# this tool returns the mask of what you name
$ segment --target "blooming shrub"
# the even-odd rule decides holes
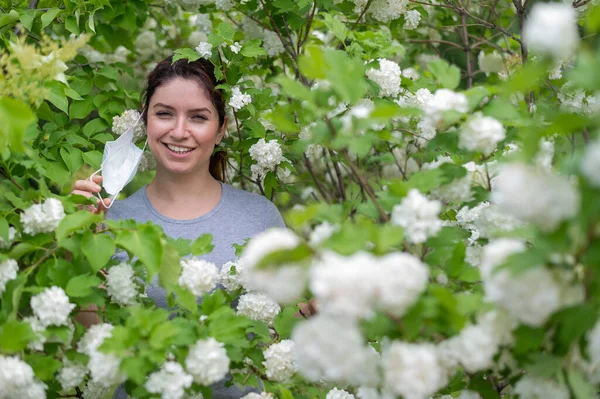
[[[230,383],[245,391],[243,398],[564,398],[593,398],[600,390],[600,272],[600,162],[598,53],[596,39],[600,26],[600,4],[584,0],[542,2],[367,0],[294,1],[168,0],[90,0],[57,2],[41,1],[3,3],[0,16],[0,398],[109,398],[120,383],[132,398],[211,398],[214,384]],[[73,180],[86,178],[101,166],[104,144],[127,131],[140,115],[142,80],[160,59],[173,54],[175,59],[206,59],[213,64],[228,107],[229,129],[219,149],[227,153],[227,184],[266,196],[282,210],[287,227],[263,232],[236,249],[239,260],[218,266],[200,258],[213,250],[211,235],[174,240],[153,224],[106,220],[86,209],[94,204],[80,196],[70,195]],[[153,159],[148,155],[124,195],[130,194],[154,177]],[[166,293],[169,310],[156,308],[143,289],[158,284]],[[84,328],[81,316],[92,312],[99,323]],[[140,146],[145,132],[139,125],[133,132]],[[111,258],[123,250],[125,262]]]

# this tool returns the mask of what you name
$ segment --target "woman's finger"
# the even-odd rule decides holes
[[[103,198],[103,200],[99,202],[95,212],[96,213],[106,212],[112,201],[110,198]]]
[[[91,193],[96,192],[100,192],[101,190],[101,186],[97,183],[92,181],[86,180],[77,180],[74,185],[74,190],[86,191]]]

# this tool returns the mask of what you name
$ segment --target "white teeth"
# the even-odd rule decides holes
[[[175,146],[167,144],[167,147],[172,151],[178,153],[186,153],[192,151],[193,149],[182,147]]]

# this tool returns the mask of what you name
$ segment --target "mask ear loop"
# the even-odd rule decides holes
[[[114,202],[114,200],[120,193],[120,191],[109,197],[106,197],[112,200],[108,206],[104,205],[103,199],[100,193],[96,193],[96,196],[100,201],[105,208],[110,209]],[[136,121],[130,129],[134,129],[137,125],[142,117],[146,109],[144,108],[140,114],[140,115]],[[102,166],[90,176],[88,180],[92,181],[93,183],[93,177],[102,171]],[[143,147],[142,152],[144,151],[147,145],[148,141],[147,137],[146,135],[146,140]]]

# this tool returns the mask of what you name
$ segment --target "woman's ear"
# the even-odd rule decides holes
[[[224,123],[223,124],[219,129],[216,139],[216,145],[220,144],[227,130],[228,124],[229,121],[227,115],[224,119]]]

